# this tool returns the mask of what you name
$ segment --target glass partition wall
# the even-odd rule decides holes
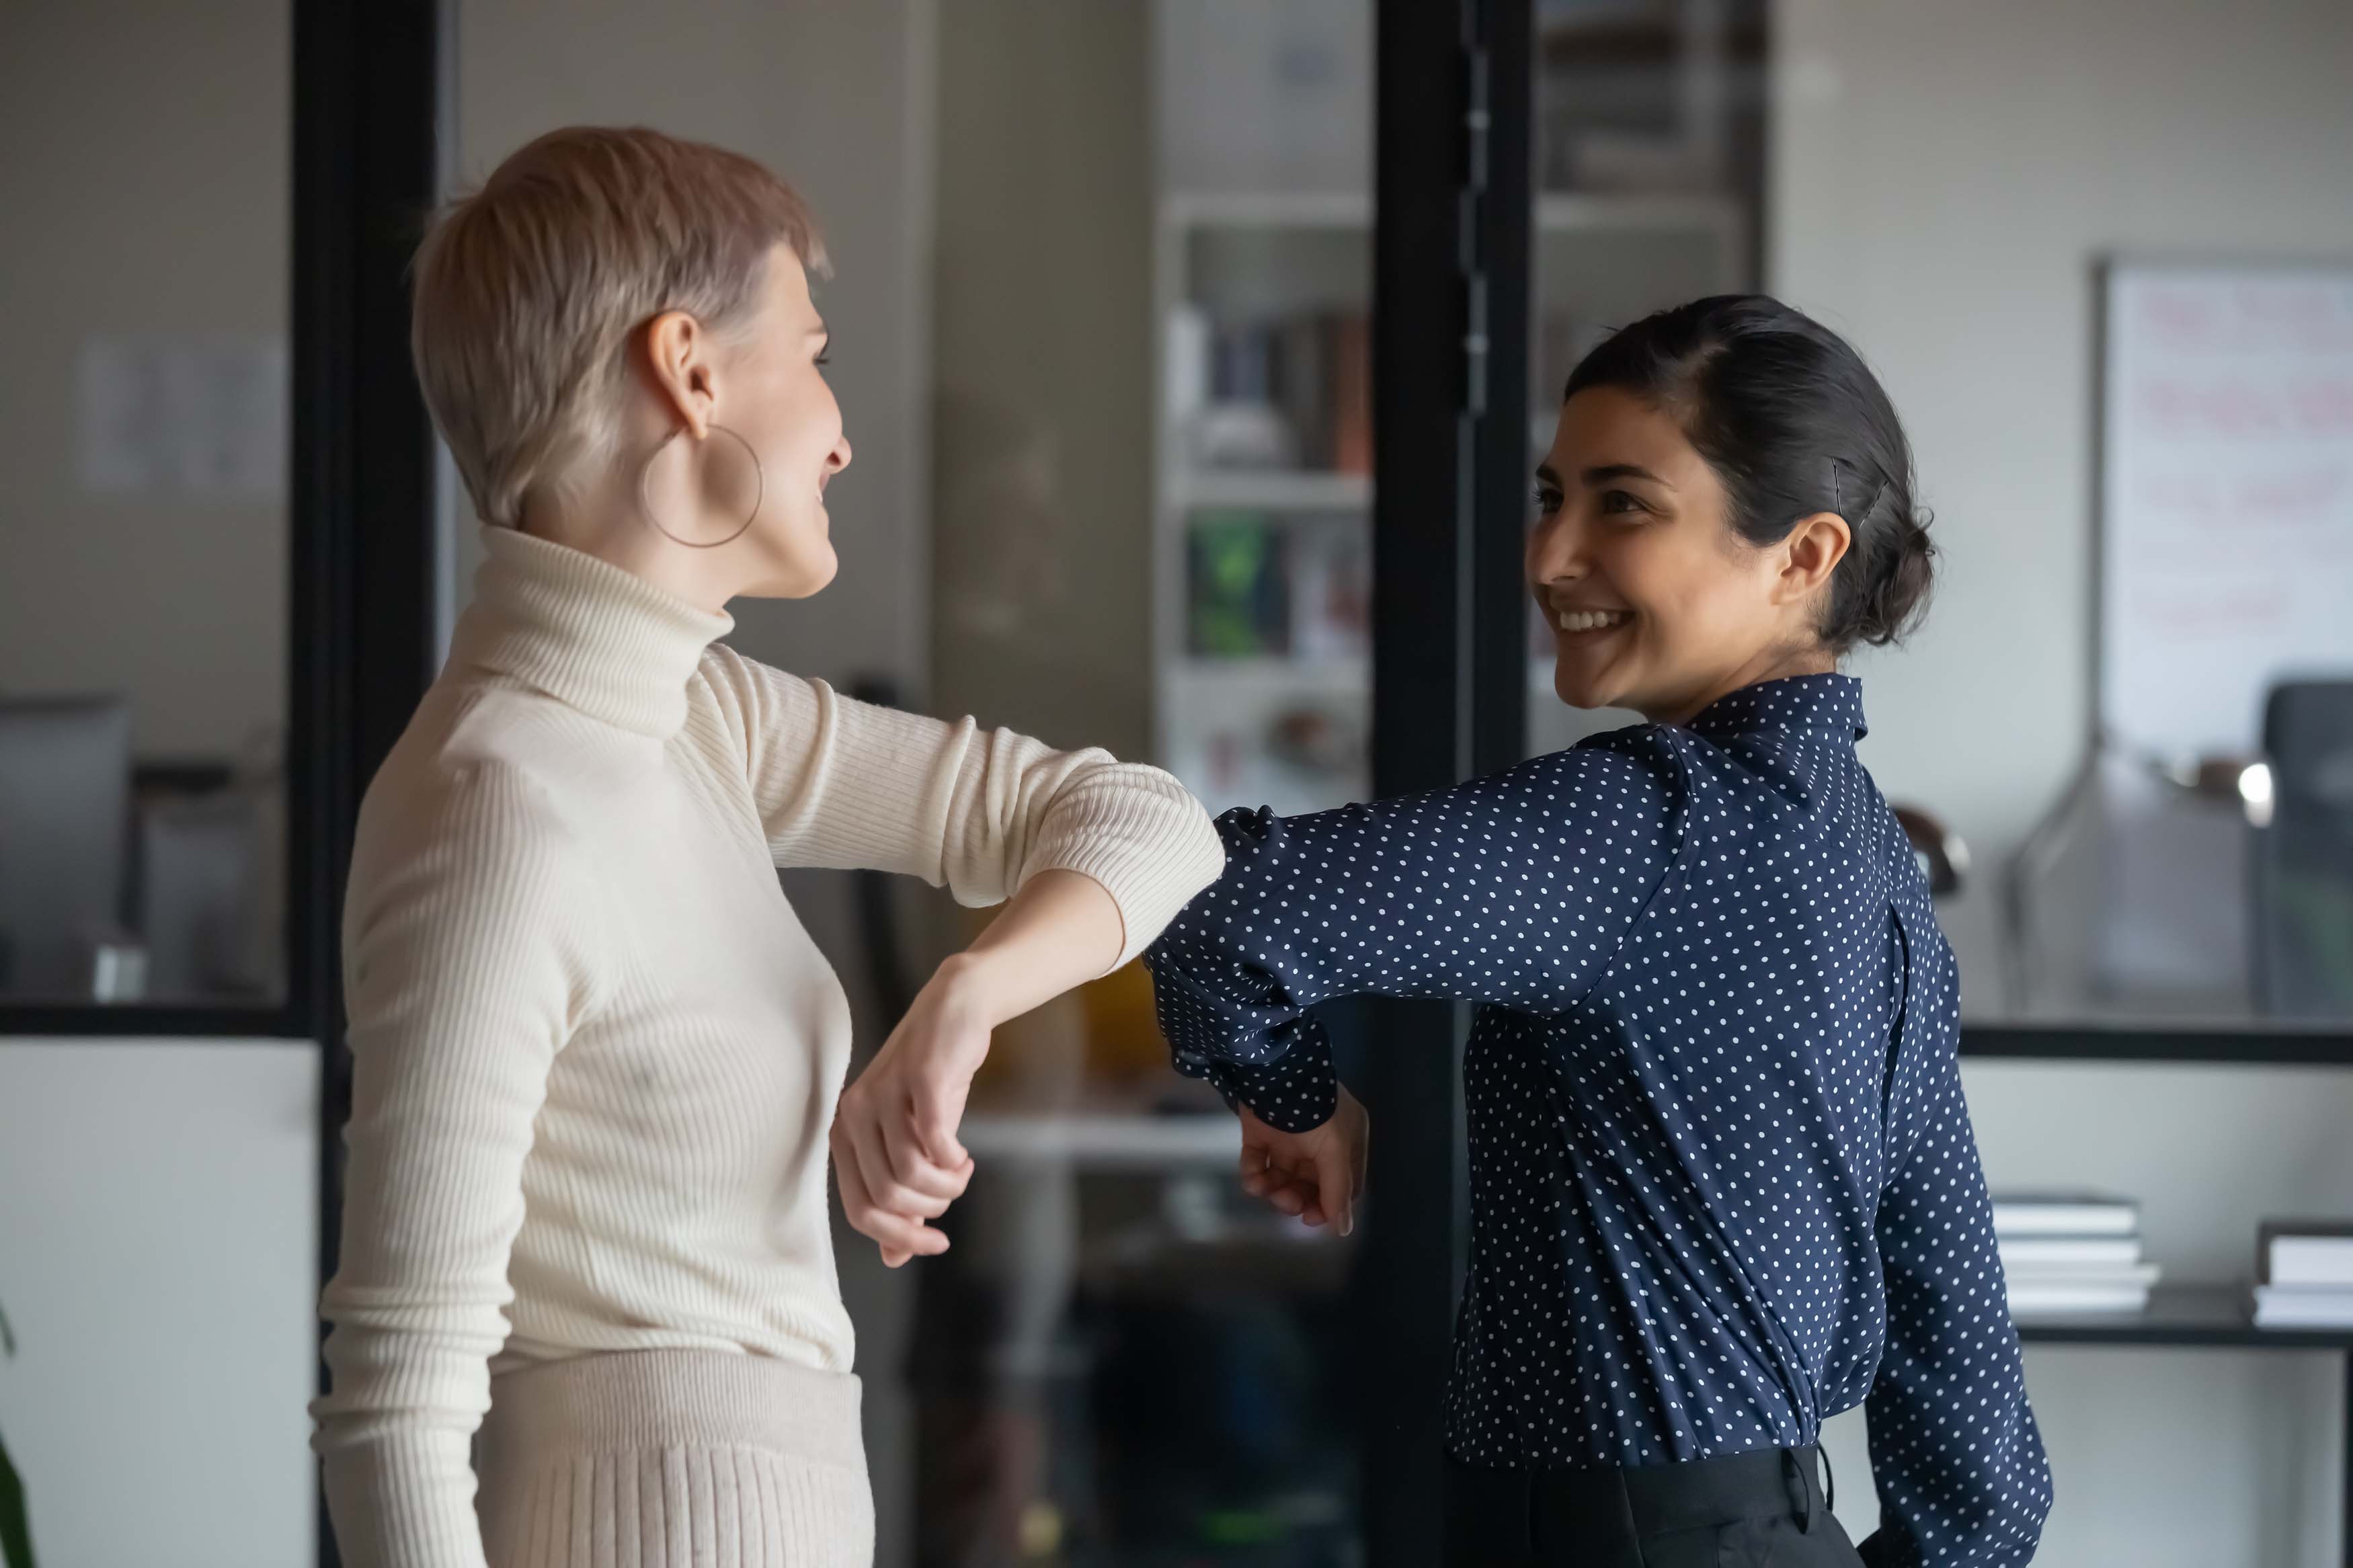
[[[934,286],[932,708],[1166,764],[1208,805],[1317,810],[1368,793],[1371,658],[1372,8],[1363,4],[1184,0],[1125,6],[981,3],[939,12]],[[1142,968],[1132,966],[999,1031],[965,1127],[979,1173],[949,1220],[955,1248],[921,1269],[910,1365],[918,1563],[1343,1564],[1364,1560],[1346,1287],[1357,1247],[1253,1205],[1234,1179],[1237,1123],[1211,1090],[1171,1073]],[[975,928],[962,912],[943,913],[943,942]],[[1006,216],[1018,212],[1022,245],[1006,251]]]
[[[0,463],[12,478],[0,509],[0,998],[16,1005],[181,1005],[271,1009],[285,996],[284,887],[288,673],[290,16],[284,4],[248,2],[190,12],[169,6],[37,8],[11,17],[0,58],[0,117],[10,150],[0,161],[0,203],[16,216],[0,269],[20,339],[0,380]],[[47,132],[75,124],[69,150]]]

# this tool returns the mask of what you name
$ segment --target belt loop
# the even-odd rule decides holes
[[[1800,1533],[1810,1533],[1814,1509],[1814,1489],[1805,1463],[1800,1459],[1800,1449],[1784,1448],[1780,1451],[1785,1484],[1791,1491],[1794,1501],[1792,1511],[1796,1517]]]

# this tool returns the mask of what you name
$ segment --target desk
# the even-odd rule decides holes
[[[1964,1060],[2032,1059],[2149,1063],[2353,1068],[2353,1030],[2295,1026],[2168,1028],[2159,1025],[2131,1026],[1964,1023],[1959,1049]],[[2256,1329],[2246,1291],[2230,1288],[2158,1287],[2145,1312],[2134,1315],[2045,1317],[2021,1321],[2020,1336],[2028,1344],[2335,1352],[2343,1359],[2345,1447],[2340,1481],[2341,1561],[2353,1568],[2353,1328]]]

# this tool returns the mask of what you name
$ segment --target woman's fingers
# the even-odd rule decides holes
[[[1271,1168],[1265,1150],[1246,1142],[1240,1156],[1239,1180],[1245,1193],[1254,1197],[1265,1198],[1276,1184],[1277,1177]]]
[[[833,1167],[842,1182],[842,1214],[861,1237],[870,1237],[882,1250],[882,1262],[895,1269],[910,1258],[935,1258],[948,1248],[948,1237],[919,1220],[897,1215],[876,1204],[857,1161],[857,1151],[838,1130],[833,1142]]]
[[[910,1098],[911,1131],[919,1148],[934,1165],[945,1171],[969,1170],[970,1155],[955,1135],[969,1090],[969,1079],[934,1079],[917,1082]]]
[[[1302,1170],[1295,1160],[1271,1158],[1269,1151],[1262,1146],[1246,1145],[1242,1152],[1240,1177],[1244,1191],[1284,1214],[1301,1218],[1312,1226],[1324,1223],[1312,1169]]]
[[[1347,1236],[1353,1231],[1353,1211],[1358,1171],[1347,1139],[1327,1137],[1316,1152],[1314,1179],[1322,1213],[1332,1219],[1340,1236]]]
[[[861,1116],[849,1122],[849,1131],[869,1197],[877,1207],[902,1216],[919,1219],[934,1217],[945,1212],[950,1200],[934,1195],[901,1180],[886,1148],[883,1128],[870,1117]]]
[[[896,1268],[914,1256],[935,1256],[949,1249],[945,1234],[903,1214],[894,1213],[876,1202],[858,1156],[855,1138],[838,1123],[832,1139],[845,1215],[852,1227],[877,1242],[886,1266]]]
[[[941,1206],[918,1211],[934,1217],[944,1211],[947,1204],[964,1194],[971,1173],[968,1155],[959,1168],[942,1166],[927,1154],[917,1134],[913,1115],[881,1118],[880,1131],[890,1169],[898,1183],[926,1198],[937,1201]]]

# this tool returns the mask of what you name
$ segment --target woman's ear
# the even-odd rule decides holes
[[[1777,603],[1807,603],[1826,585],[1851,546],[1852,535],[1848,523],[1835,512],[1822,511],[1800,519],[1778,546],[1782,563],[1777,585]]]
[[[711,339],[694,317],[682,310],[670,310],[655,317],[643,330],[644,354],[641,368],[651,390],[673,424],[684,426],[691,437],[699,441],[706,436],[715,399],[713,369],[710,362]]]

